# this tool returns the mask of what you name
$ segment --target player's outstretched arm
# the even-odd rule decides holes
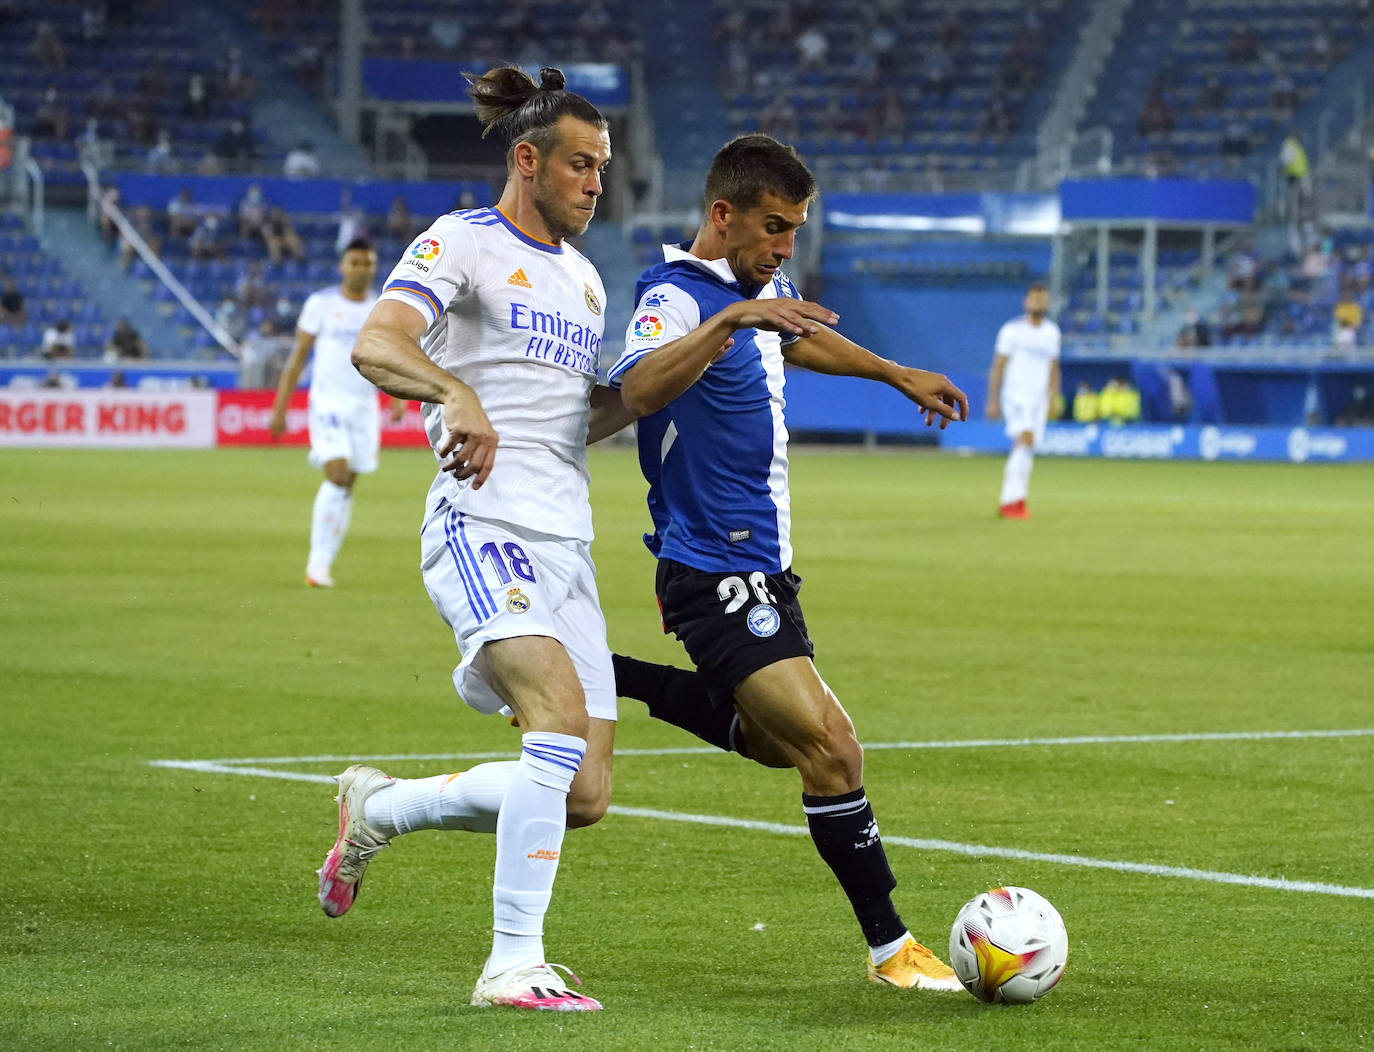
[[[442,405],[446,435],[436,451],[441,456],[441,469],[460,479],[474,478],[474,488],[480,488],[491,472],[499,439],[473,390],[430,360],[417,343],[428,326],[428,320],[416,309],[398,301],[382,300],[374,307],[359,334],[352,353],[352,363],[365,378],[392,397]]]
[[[292,352],[284,366],[279,381],[269,426],[269,430],[274,441],[279,440],[286,427],[287,410],[291,396],[297,386],[302,372],[314,345],[315,339],[313,335],[297,329],[295,343]]]
[[[737,302],[707,319],[687,334],[662,346],[639,358],[621,379],[621,391],[625,404],[635,416],[644,416],[663,408],[687,390],[702,374],[708,366],[729,350],[733,342],[731,334],[741,328],[758,328],[798,336],[810,336],[839,319],[835,313],[817,303],[786,298]]]
[[[961,390],[942,374],[906,367],[878,356],[826,326],[821,326],[818,332],[783,347],[784,358],[789,363],[823,374],[850,376],[882,382],[892,386],[918,405],[924,412],[927,427],[938,419],[942,430],[952,420],[966,420],[968,412],[967,398]]]
[[[1000,393],[1003,375],[1007,359],[1005,355],[995,354],[990,370],[987,391],[987,398],[986,413],[989,419],[996,421],[1000,416]]]

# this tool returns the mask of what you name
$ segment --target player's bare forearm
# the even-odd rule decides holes
[[[895,362],[882,358],[845,337],[827,326],[820,326],[819,331],[783,346],[783,356],[787,363],[822,374],[849,376],[893,384],[899,367]]]
[[[428,358],[411,335],[399,327],[377,324],[370,319],[358,336],[352,354],[352,362],[362,376],[393,398],[441,404],[452,394],[459,381]]]
[[[635,415],[626,407],[619,391],[603,385],[593,387],[590,397],[590,412],[587,444],[591,445],[615,434],[636,419]]]
[[[621,396],[624,404],[634,417],[644,416],[663,408],[687,390],[702,374],[708,365],[720,355],[730,341],[733,329],[723,312],[712,317],[682,337],[655,349],[634,363],[622,377]]]
[[[996,354],[989,374],[986,411],[989,418],[996,420],[1000,414],[1000,389],[1006,358]]]
[[[824,325],[814,334],[797,340],[783,348],[784,359],[790,363],[823,374],[849,376],[886,383],[914,402],[925,412],[928,426],[939,416],[942,429],[951,420],[967,419],[967,399],[963,392],[941,374],[910,368],[880,357]]]

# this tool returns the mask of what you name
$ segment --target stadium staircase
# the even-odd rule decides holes
[[[232,45],[240,48],[246,65],[256,81],[257,90],[253,105],[254,128],[287,150],[303,142],[311,142],[320,161],[323,175],[336,178],[363,175],[367,172],[367,160],[359,149],[345,140],[321,106],[280,64],[268,49],[263,37],[248,18],[249,5],[228,5],[207,0],[199,0],[192,4],[172,5],[178,16],[194,29],[198,39],[217,41],[226,53]],[[336,202],[324,202],[321,210],[331,210]]]
[[[1064,73],[1055,84],[1052,100],[1038,120],[1034,147],[1036,183],[1054,183],[1062,170],[1064,146],[1071,143],[1073,130],[1080,125],[1089,104],[1097,94],[1107,61],[1115,48],[1134,0],[1096,0],[1075,4],[1068,10],[1068,24],[1083,26],[1070,56],[1062,54],[1057,61],[1052,58],[1052,68],[1064,68]]]
[[[639,32],[649,54],[644,64],[652,103],[656,140],[661,152],[664,169],[664,207],[670,210],[695,207],[712,157],[730,136],[729,120],[716,83],[718,75],[718,50],[712,43],[712,8],[696,0],[663,0],[655,5],[642,5]]]
[[[50,209],[46,215],[42,245],[48,253],[61,261],[71,277],[80,283],[86,304],[72,304],[73,315],[82,307],[95,305],[111,322],[125,316],[144,337],[154,357],[181,357],[186,342],[169,319],[159,313],[154,303],[135,280],[118,266],[114,252],[103,243],[82,209]]]
[[[1374,40],[1372,32],[1364,35],[1357,47],[1336,66],[1318,93],[1299,113],[1295,123],[1301,128],[1320,129],[1325,125],[1327,139],[1324,145],[1319,134],[1307,147],[1314,166],[1318,206],[1324,214],[1343,213],[1368,217],[1372,162],[1367,147],[1374,140]],[[1356,98],[1362,90],[1364,121]]]

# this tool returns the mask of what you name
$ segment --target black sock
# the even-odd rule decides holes
[[[748,755],[733,705],[723,705],[711,694],[699,673],[647,662],[613,653],[617,695],[645,702],[651,716],[685,730],[718,749]]]
[[[834,873],[851,904],[869,946],[881,946],[902,936],[906,929],[889,896],[897,883],[888,864],[871,807],[861,786],[854,791],[831,797],[803,795],[802,800],[810,832],[820,855]]]

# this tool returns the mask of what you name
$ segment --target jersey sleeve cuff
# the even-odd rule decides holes
[[[612,367],[607,375],[607,384],[613,388],[619,389],[624,374],[637,362],[657,347],[646,347],[639,350],[624,354]]]
[[[383,289],[379,299],[397,300],[418,308],[428,319],[431,324],[442,314],[443,310],[436,295],[426,287],[415,281],[403,279],[395,279],[388,283]]]

